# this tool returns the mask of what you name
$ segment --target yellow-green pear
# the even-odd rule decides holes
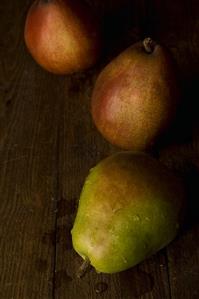
[[[186,192],[185,187],[180,178],[175,177],[163,164],[146,154],[133,152],[119,152],[103,160],[91,170],[86,180],[80,197],[78,210],[72,231],[72,236],[73,246],[76,251],[83,259],[91,264],[98,272],[111,273],[122,271],[131,267],[139,263],[165,246],[175,238],[183,219]]]

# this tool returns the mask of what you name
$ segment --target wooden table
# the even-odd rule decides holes
[[[103,54],[98,64],[90,70],[70,76],[56,76],[42,70],[33,60],[27,51],[23,39],[24,20],[31,1],[27,0],[3,0],[0,4],[0,299],[92,299],[96,298],[119,299],[131,299],[136,298],[149,299],[199,299],[199,273],[198,269],[199,253],[198,213],[199,159],[198,101],[199,89],[199,2],[192,0],[111,1],[88,1],[98,11],[104,31],[105,41]],[[189,206],[186,226],[175,241],[166,248],[132,269],[119,274],[109,275],[97,274],[93,269],[81,279],[76,278],[75,274],[80,264],[81,260],[72,248],[70,231],[73,223],[76,207],[83,182],[90,168],[103,158],[117,150],[107,143],[97,131],[92,122],[89,110],[91,92],[97,75],[102,67],[113,57],[128,45],[148,35],[160,41],[170,49],[179,66],[182,80],[183,102],[177,119],[162,146],[157,148],[158,155],[163,162],[185,176],[189,185]]]

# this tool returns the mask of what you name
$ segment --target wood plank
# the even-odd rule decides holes
[[[184,178],[188,188],[188,203],[186,211],[186,219],[183,231],[179,235],[177,239],[167,247],[168,257],[169,278],[170,280],[171,292],[172,298],[193,298],[195,299],[199,297],[199,288],[198,284],[199,274],[198,268],[199,262],[199,238],[198,215],[198,198],[199,194],[198,190],[199,178],[199,155],[197,143],[191,145],[187,144],[175,146],[171,146],[165,149],[161,152],[161,159],[169,168],[174,169]]]
[[[27,8],[27,1],[14,2],[8,1],[0,4],[1,17],[0,66],[0,162],[0,290],[0,297],[6,299],[48,299],[53,298],[55,238],[55,216],[57,188],[57,139],[58,117],[58,80],[40,69],[34,62],[24,47],[23,38],[23,28],[24,18]]]
[[[183,176],[188,186],[188,201],[187,218],[184,230],[174,242],[167,247],[169,274],[171,292],[171,298],[179,298],[183,299],[199,297],[199,287],[198,283],[199,273],[198,269],[199,261],[199,243],[198,216],[196,211],[198,211],[198,204],[197,200],[198,196],[199,168],[199,135],[198,100],[199,56],[198,46],[199,44],[199,33],[198,26],[199,6],[198,1],[166,1],[164,2],[156,0],[150,7],[150,13],[149,22],[151,26],[151,30],[156,38],[161,41],[171,50],[180,70],[183,95],[183,103],[179,114],[173,127],[172,138],[168,139],[170,142],[167,147],[162,149],[160,155],[163,162]]]

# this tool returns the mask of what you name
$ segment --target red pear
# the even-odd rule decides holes
[[[176,71],[172,57],[164,47],[156,43],[151,38],[146,38],[143,42],[139,42],[128,48],[117,57],[104,68],[97,79],[92,96],[92,102],[91,106],[92,116],[96,126],[104,137],[111,143],[124,149],[141,150],[145,150],[149,148],[156,142],[158,137],[170,126],[175,114],[180,93],[176,77]]]
[[[26,21],[24,34],[27,47],[37,63],[47,70],[57,74],[68,74],[86,69],[92,66],[96,61],[99,55],[100,49],[100,35],[97,24],[92,13],[87,5],[77,0],[36,0],[29,10]]]

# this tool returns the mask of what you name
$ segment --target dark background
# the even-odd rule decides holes
[[[55,76],[41,69],[33,60],[25,48],[23,37],[23,31],[26,14],[31,2],[27,0],[2,0],[0,4],[0,299],[86,299],[90,298],[125,299],[199,299],[199,273],[198,269],[199,253],[198,225],[199,145],[198,89],[199,83],[199,1],[174,0],[163,1],[157,0],[113,1],[87,1],[97,11],[103,30],[105,44],[102,56],[97,65],[90,70],[69,76]],[[178,64],[183,94],[182,103],[175,122],[169,132],[160,142],[155,151],[160,160],[185,178],[188,186],[189,194],[189,202],[185,227],[176,240],[166,248],[137,266],[119,274],[109,275],[97,274],[93,269],[80,280],[74,276],[82,261],[72,248],[70,231],[73,223],[78,199],[84,179],[90,168],[103,158],[117,150],[105,141],[93,125],[90,114],[90,97],[97,74],[108,61],[126,47],[145,36],[150,36],[169,48]]]

